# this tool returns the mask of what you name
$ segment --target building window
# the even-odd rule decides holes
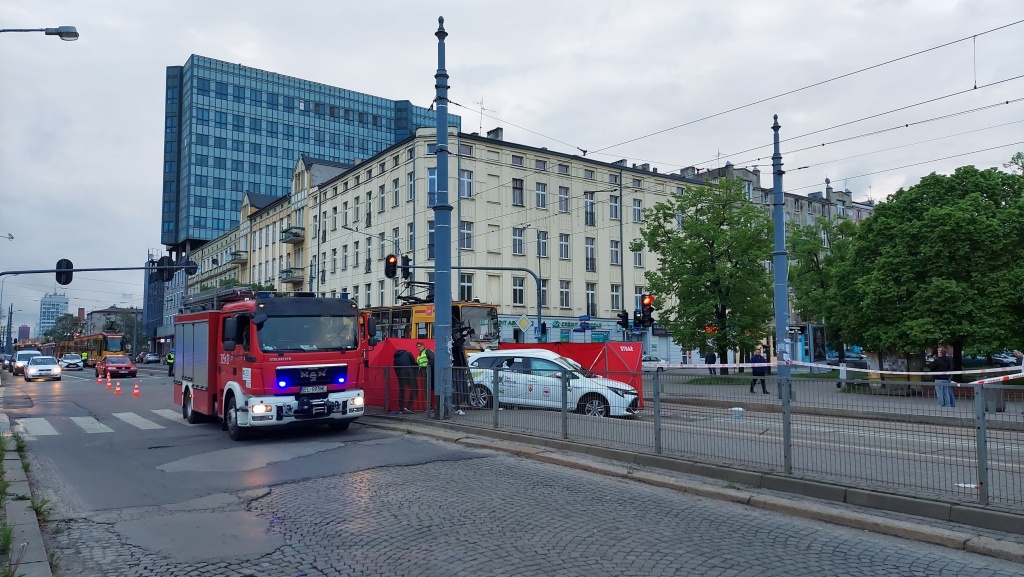
[[[646,295],[646,288],[641,286],[634,286],[634,310],[641,309],[642,307],[642,298],[645,293]]]
[[[408,227],[408,246],[410,252],[415,252],[416,248],[415,235],[415,226],[413,223],[409,223],[407,229]]]
[[[407,201],[415,201],[415,181],[414,172],[410,172],[407,174],[408,190],[407,188],[408,194]]]
[[[557,166],[558,172],[558,173],[564,175],[568,175],[569,173],[569,166],[564,164],[560,164]]]
[[[558,194],[558,208],[559,212],[568,213],[570,208],[569,201],[569,187],[559,187]]]
[[[473,298],[472,286],[473,288],[473,274],[460,274],[459,283],[459,301],[471,301]]]
[[[378,212],[384,212],[386,209],[386,192],[385,185],[381,184],[378,189]]]
[[[512,277],[512,304],[521,306],[525,305],[525,277]]]
[[[547,192],[546,183],[542,183],[538,182],[536,185],[536,208],[546,208],[547,198]]]
[[[568,260],[570,257],[570,235],[565,233],[559,233],[559,258],[563,260]]]
[[[609,196],[609,219],[614,220],[620,220],[620,197],[616,195]]]
[[[400,182],[397,178],[393,180],[392,205],[393,207],[397,207],[400,202]]]
[[[359,242],[353,242],[353,259],[352,266],[354,269],[358,269],[360,261],[360,251]]]
[[[585,287],[586,305],[586,315],[597,316],[596,289],[596,283],[586,283]]]
[[[336,273],[337,269],[337,249],[332,247],[331,252],[331,268],[330,273]]]
[[[632,184],[633,188],[642,188],[642,183],[641,179],[633,178],[632,180]]]
[[[427,247],[427,258],[431,260],[435,258],[434,250],[435,246],[435,223],[432,219],[427,224],[428,228]]]
[[[524,233],[525,229],[520,227],[512,227],[512,251],[513,255],[525,255],[524,238]]]
[[[466,170],[459,170],[459,196],[462,198],[472,198],[473,192],[472,186],[473,182],[473,175],[472,171]]]
[[[638,223],[642,222],[642,211],[643,213],[642,204],[642,199],[633,199],[633,222]]]
[[[400,231],[398,227],[394,227],[392,231],[393,241],[393,247],[396,255],[401,253],[400,244]]]
[[[361,205],[360,203],[361,199],[358,195],[354,197],[354,221],[357,225],[360,221],[361,217]]]
[[[593,180],[595,178],[595,174],[593,170],[588,169],[584,169],[584,178],[587,179]]]
[[[427,206],[432,207],[436,205],[438,185],[437,178],[437,168],[428,168],[428,180],[427,178],[428,187],[427,194],[428,192]]]
[[[571,282],[566,280],[560,280],[560,290],[559,299],[561,308],[569,308],[571,305],[570,294]]]
[[[386,246],[386,232],[380,232],[378,236],[379,252],[379,259],[384,259],[386,255],[385,256]]]
[[[644,267],[644,254],[641,250],[640,252],[633,252],[634,260],[634,267]]]
[[[538,257],[545,258],[548,256],[548,232],[539,230],[537,232],[538,253]]]
[[[473,147],[469,145],[460,143],[458,147],[460,157],[461,156],[465,156],[472,157],[473,155]]]
[[[341,255],[342,253],[342,270],[347,270],[348,266],[348,245],[343,245]]]
[[[460,221],[459,226],[459,248],[465,250],[473,250],[473,223],[466,221]]]
[[[609,183],[612,184],[619,184],[620,180],[619,175],[612,173],[610,174],[609,175]]]
[[[535,162],[535,170],[544,171],[548,170],[547,169],[547,161],[545,160],[536,159]]]
[[[616,284],[612,284],[610,287],[610,302],[612,311],[617,311],[622,309],[621,302],[621,285]]]
[[[524,193],[524,183],[523,179],[512,179],[512,205],[517,206],[525,206]]]
[[[515,155],[511,155],[511,162],[513,166],[524,166],[524,160],[522,156]]]
[[[592,237],[585,237],[585,260],[586,272],[596,272],[596,247],[595,245],[596,239]]]
[[[591,192],[584,192],[584,208],[585,226],[596,226],[595,201],[595,193]]]
[[[378,284],[379,303],[378,306],[384,306],[385,300],[384,296],[385,294],[385,281],[379,281]]]
[[[620,257],[620,241],[616,240],[610,240],[610,264],[615,265],[621,265]]]
[[[541,307],[548,307],[548,279],[541,279]]]
[[[347,201],[343,202],[342,209],[342,226],[345,227],[349,226],[349,206]]]

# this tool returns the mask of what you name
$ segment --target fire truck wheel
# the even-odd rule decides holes
[[[346,431],[349,427],[351,421],[348,420],[344,421],[340,421],[332,422],[328,423],[328,427],[331,432],[341,432]]]
[[[203,422],[203,415],[195,411],[193,405],[193,399],[191,390],[187,389],[183,393],[182,416],[189,424],[197,424]]]
[[[235,441],[240,441],[245,440],[248,436],[249,431],[238,425],[236,405],[235,399],[232,395],[227,401],[225,411],[225,420],[227,424],[228,433],[230,438]]]

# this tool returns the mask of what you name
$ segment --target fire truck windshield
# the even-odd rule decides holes
[[[257,338],[260,350],[266,352],[301,351],[347,350],[355,349],[358,342],[358,332],[357,317],[329,316],[270,316],[259,330]]]

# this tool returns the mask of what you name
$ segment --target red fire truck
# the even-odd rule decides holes
[[[332,430],[343,431],[364,412],[364,396],[360,378],[368,352],[375,343],[375,322],[350,299],[322,298],[306,292],[283,296],[278,293],[255,292],[247,288],[234,287],[210,290],[185,299],[182,313],[175,317],[175,360],[173,369],[175,402],[182,407],[182,416],[190,423],[219,419],[233,440],[244,440],[253,429],[298,424],[327,424]]]

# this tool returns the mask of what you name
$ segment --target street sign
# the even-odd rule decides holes
[[[539,338],[541,334],[541,330],[540,327],[536,326],[534,326],[534,336],[535,338]]]
[[[587,321],[591,320],[591,319],[590,315],[582,315],[578,317],[579,322],[580,321]]]

